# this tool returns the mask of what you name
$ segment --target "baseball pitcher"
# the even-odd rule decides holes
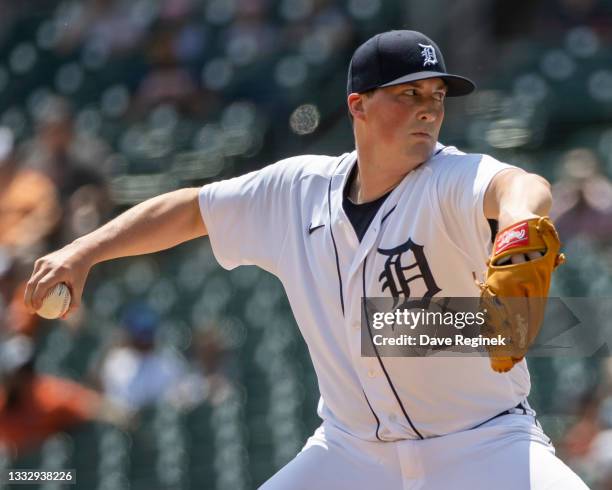
[[[488,327],[513,330],[515,321],[501,306],[505,297],[546,297],[553,269],[562,262],[556,230],[547,215],[551,206],[550,186],[544,179],[482,154],[468,154],[438,141],[446,98],[470,94],[476,87],[468,78],[448,73],[438,45],[420,32],[399,30],[377,34],[354,52],[348,71],[347,103],[354,130],[355,151],[338,156],[304,155],[283,160],[249,174],[194,189],[182,189],[143,202],[92,233],[36,261],[25,295],[26,306],[35,312],[47,291],[59,282],[66,282],[72,291],[71,311],[78,308],[89,269],[99,262],[125,256],[155,252],[208,234],[216,259],[225,269],[254,264],[277,276],[283,284],[315,367],[321,396],[318,411],[323,422],[295,458],[261,487],[267,490],[302,489],[498,489],[585,489],[584,483],[559,459],[528,403],[530,380],[523,349],[510,354],[491,351],[489,356],[453,357],[365,357],[361,356],[362,298],[479,297],[497,307]],[[522,337],[533,340],[542,314],[535,310]],[[500,231],[494,238],[488,220],[496,220]]]

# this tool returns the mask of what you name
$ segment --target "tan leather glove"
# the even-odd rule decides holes
[[[565,256],[559,253],[561,246],[557,231],[549,217],[539,217],[516,223],[502,230],[497,234],[484,283],[478,283],[481,290],[480,311],[486,311],[486,324],[481,333],[488,337],[501,336],[507,340],[507,346],[488,346],[492,369],[498,372],[506,372],[523,359],[529,347],[538,335],[544,316],[552,272],[559,265],[565,261]],[[506,263],[499,265],[505,259],[516,254],[525,254],[538,251],[542,253],[541,257],[520,263]]]

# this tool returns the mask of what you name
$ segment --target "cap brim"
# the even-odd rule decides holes
[[[425,79],[438,78],[442,78],[447,84],[448,90],[446,95],[449,97],[454,97],[467,95],[474,91],[476,87],[475,83],[469,79],[461,76],[441,72],[427,71],[423,71],[404,76],[379,86],[382,87],[386,87]]]

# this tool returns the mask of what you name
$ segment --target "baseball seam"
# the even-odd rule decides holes
[[[67,310],[69,306],[70,298],[70,291],[68,287],[64,284],[61,284],[61,290],[65,289],[67,291],[66,292],[63,296],[63,300],[61,312],[60,316],[62,316]]]

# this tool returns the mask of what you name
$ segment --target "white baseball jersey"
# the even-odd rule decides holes
[[[361,297],[409,296],[472,297],[480,295],[471,273],[483,274],[491,243],[490,229],[483,211],[484,194],[493,176],[509,166],[486,155],[470,154],[438,144],[434,156],[404,177],[381,206],[360,243],[343,209],[343,190],[357,157],[355,152],[338,157],[305,155],[287,159],[240,177],[203,186],[200,192],[200,207],[217,261],[228,270],[241,265],[256,265],[276,275],[282,281],[317,374],[320,392],[319,415],[328,423],[359,438],[372,441],[429,438],[471,428],[524,401],[531,387],[525,360],[503,375],[491,370],[488,357],[437,357],[431,358],[361,357]]]

